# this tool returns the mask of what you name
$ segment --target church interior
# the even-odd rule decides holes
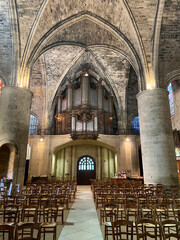
[[[135,0],[62,0],[0,0],[0,176],[1,182],[0,205],[6,194],[32,195],[46,192],[49,187],[53,193],[57,190],[62,193],[63,189],[71,189],[69,196],[69,205],[77,204],[77,209],[81,209],[76,199],[83,200],[77,194],[87,194],[87,188],[92,194],[100,223],[106,218],[105,213],[98,210],[104,206],[103,197],[99,197],[98,189],[107,189],[107,203],[111,202],[116,188],[116,193],[121,194],[121,189],[135,189],[139,195],[134,197],[139,204],[140,187],[145,187],[149,195],[152,190],[158,199],[157,188],[164,193],[168,189],[177,193],[180,179],[180,0],[174,0]],[[101,237],[101,232],[93,236],[92,232],[86,232],[83,239],[111,239],[113,232],[105,227],[102,231],[105,236]],[[54,239],[79,239],[78,235],[74,238],[58,236],[53,232]],[[180,205],[179,210],[176,214],[175,220],[180,220]],[[63,207],[67,207],[67,195],[65,201]],[[31,198],[27,197],[27,203],[31,203]],[[127,220],[127,211],[123,214]],[[173,196],[173,203],[177,203]],[[45,226],[42,231],[45,235]]]

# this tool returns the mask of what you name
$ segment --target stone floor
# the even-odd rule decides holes
[[[103,238],[99,223],[97,214],[93,200],[91,191],[90,186],[78,186],[77,196],[75,201],[72,206],[65,223],[63,228],[58,239],[59,240],[103,240]]]

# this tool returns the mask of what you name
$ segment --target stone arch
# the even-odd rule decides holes
[[[83,155],[77,159],[77,184],[86,185],[90,185],[91,183],[91,179],[96,179],[96,164],[97,160],[91,156],[89,155]],[[83,160],[83,164],[82,162]]]
[[[17,164],[18,158],[18,147],[17,145],[12,143],[13,142],[2,142],[0,145],[0,157],[1,161],[0,168],[0,178],[5,177],[14,181],[15,181],[16,175],[16,167],[18,163]]]
[[[180,69],[176,69],[178,70],[175,70],[171,72],[166,75],[164,83],[164,86],[167,90],[168,85],[174,81],[176,80],[180,80]]]
[[[113,177],[117,169],[115,158],[116,150],[114,146],[109,145],[109,144],[94,140],[86,140],[74,140],[59,146],[55,146],[52,151],[51,169],[51,174],[53,177],[57,177],[62,180],[69,176],[69,180],[77,180],[77,163],[80,157],[84,155],[89,155],[95,160],[96,164],[96,177],[100,179],[111,177]],[[98,150],[100,155],[98,155]],[[57,174],[58,170],[60,172]],[[67,160],[70,159],[70,161]],[[68,169],[69,166],[69,171]],[[67,174],[68,171],[68,175]]]
[[[39,40],[31,51],[27,62],[27,66],[30,70],[36,60],[43,52],[52,47],[58,44],[59,44],[59,42],[63,43],[64,41],[67,45],[69,39],[53,40],[55,36],[57,38],[58,31],[61,29],[65,29],[67,31],[69,26],[72,25],[77,24],[83,20],[87,20],[90,22],[92,22],[103,29],[105,29],[102,31],[107,31],[114,40],[116,38],[114,47],[118,48],[119,49],[125,49],[126,54],[124,55],[129,56],[129,57],[136,66],[136,68],[139,73],[141,84],[140,83],[142,90],[144,87],[144,80],[145,68],[143,68],[143,64],[142,64],[139,56],[132,44],[127,38],[125,35],[115,28],[109,24],[109,23],[95,15],[88,12],[83,12],[78,15],[73,16],[59,23],[53,27]],[[73,44],[77,45],[79,44],[83,47],[91,46],[93,44],[86,44],[78,43],[79,39],[78,41],[77,38],[75,42],[72,41],[68,43],[73,45]],[[112,46],[110,45],[114,45],[110,43],[106,45]],[[61,38],[62,37],[63,33],[60,33]],[[119,42],[119,46],[118,47],[117,42]],[[97,44],[101,44],[103,43],[99,43]]]

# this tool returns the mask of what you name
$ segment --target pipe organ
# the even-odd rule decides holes
[[[102,84],[102,80],[97,80],[86,72],[84,72],[80,77],[72,81],[69,81],[65,89],[58,94],[56,102],[56,114],[55,112],[56,124],[55,133],[59,135],[60,134],[71,134],[72,139],[97,139],[98,134],[117,134],[117,118],[112,96],[106,89]]]

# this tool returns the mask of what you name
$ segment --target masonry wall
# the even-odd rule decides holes
[[[40,141],[40,136],[29,136],[29,144],[31,148],[31,154],[29,172],[29,180],[33,176],[37,176],[46,175],[50,178],[54,176],[60,179],[67,179],[72,180],[76,179],[77,173],[77,162],[81,156],[86,155],[93,157],[96,163],[96,175],[97,179],[110,178],[114,176],[115,172],[120,171],[127,171],[128,175],[132,177],[136,177],[140,175],[139,172],[139,163],[138,148],[140,144],[139,136],[128,136],[128,142],[126,136],[114,136],[100,135],[97,141],[91,140],[80,140],[72,141],[69,135],[60,135],[52,136],[44,136],[43,142]],[[117,159],[117,164],[115,160],[115,159]]]

